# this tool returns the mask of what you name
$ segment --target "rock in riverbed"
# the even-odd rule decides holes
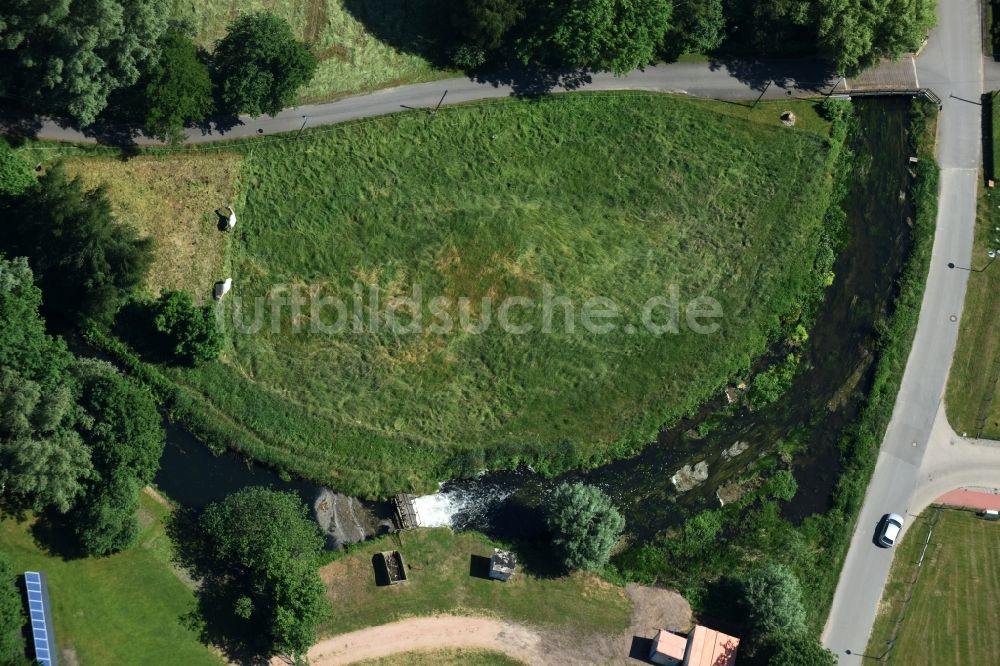
[[[709,475],[707,461],[700,461],[692,467],[689,463],[676,472],[671,478],[671,480],[678,492],[685,492],[699,485],[708,479]]]

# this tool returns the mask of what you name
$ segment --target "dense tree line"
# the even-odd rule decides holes
[[[0,6],[0,95],[34,111],[66,115],[85,126],[95,122],[115,98],[127,100],[129,120],[140,120],[151,135],[176,141],[185,123],[199,121],[214,113],[274,113],[293,102],[297,89],[311,78],[317,62],[305,44],[295,39],[287,21],[268,12],[241,15],[234,20],[227,35],[216,45],[214,53],[203,52],[193,43],[191,25],[168,21],[170,6],[166,0],[14,0]]]
[[[454,63],[472,69],[490,61],[515,58],[525,64],[606,69],[621,73],[665,57],[669,58],[685,53],[706,53],[721,49],[758,56],[776,56],[814,53],[825,57],[838,72],[852,72],[883,56],[892,57],[917,48],[935,22],[934,0],[876,0],[867,4],[854,0],[748,0],[692,0],[678,3],[670,0],[556,0],[530,4],[521,0],[451,0],[452,26],[460,37],[452,50]]]
[[[130,547],[138,533],[135,516],[139,492],[155,475],[164,443],[164,435],[153,395],[106,363],[75,358],[60,338],[49,336],[39,312],[42,297],[26,259],[0,259],[0,502],[9,512],[25,510],[66,512],[83,552],[102,556]]]

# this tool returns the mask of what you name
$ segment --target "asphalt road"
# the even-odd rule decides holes
[[[433,108],[444,98],[445,105],[495,98],[577,90],[621,90],[626,89],[684,93],[696,96],[736,100],[756,99],[762,92],[765,99],[812,96],[829,92],[839,82],[817,61],[799,60],[786,62],[678,63],[656,65],[619,77],[606,73],[568,74],[517,74],[486,80],[459,78],[403,86],[331,102],[287,109],[275,116],[241,117],[233,123],[223,123],[187,130],[185,142],[194,144],[275,134],[397,112],[411,108]],[[82,142],[129,140],[139,145],[159,143],[136,132],[128,132],[119,127],[94,127],[81,131],[57,119],[27,119],[0,116],[0,128],[50,140]]]
[[[941,0],[938,6],[939,24],[916,62],[920,85],[931,87],[944,101],[939,120],[938,157],[942,170],[936,239],[918,328],[891,421],[885,437],[843,569],[823,637],[824,644],[836,653],[841,664],[860,664],[892,561],[893,551],[878,548],[872,543],[877,524],[884,513],[920,511],[928,500],[922,487],[929,481],[921,471],[927,451],[934,448],[934,459],[941,457],[939,448],[949,446],[948,437],[932,436],[939,413],[946,428],[941,404],[958,332],[968,273],[948,268],[949,261],[961,266],[969,266],[973,241],[980,156],[980,139],[983,60],[981,49],[980,9],[978,0]]]

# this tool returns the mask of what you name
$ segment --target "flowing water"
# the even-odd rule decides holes
[[[626,518],[629,531],[644,537],[679,523],[694,512],[717,504],[731,492],[739,492],[732,483],[753,464],[768,464],[782,448],[790,456],[800,492],[784,509],[792,521],[826,509],[839,472],[839,439],[857,417],[873,371],[875,322],[892,306],[897,279],[911,245],[909,226],[913,210],[907,194],[912,178],[907,167],[909,98],[863,99],[855,103],[859,129],[852,141],[856,159],[848,209],[848,240],[833,269],[837,276],[803,350],[803,369],[784,398],[763,410],[728,412],[723,395],[705,407],[698,416],[666,430],[637,456],[590,470],[548,480],[527,469],[486,473],[474,479],[448,481],[438,494],[416,498],[415,507],[421,525],[479,529],[501,537],[525,537],[541,530],[540,506],[548,492],[561,480],[582,480],[606,489]],[[171,426],[157,486],[181,505],[200,507],[246,485],[268,485],[297,492],[314,510],[335,545],[366,537],[385,527],[389,508],[384,504],[362,503],[305,482],[283,480],[268,469],[232,455],[214,456],[182,430]],[[684,465],[707,464],[707,477],[691,489],[680,493],[671,479]],[[703,437],[693,436],[693,429],[708,418],[716,425]]]

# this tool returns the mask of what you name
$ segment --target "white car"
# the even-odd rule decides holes
[[[879,545],[886,548],[891,548],[895,543],[903,526],[903,518],[899,514],[893,513],[887,513],[882,519],[877,539]]]

